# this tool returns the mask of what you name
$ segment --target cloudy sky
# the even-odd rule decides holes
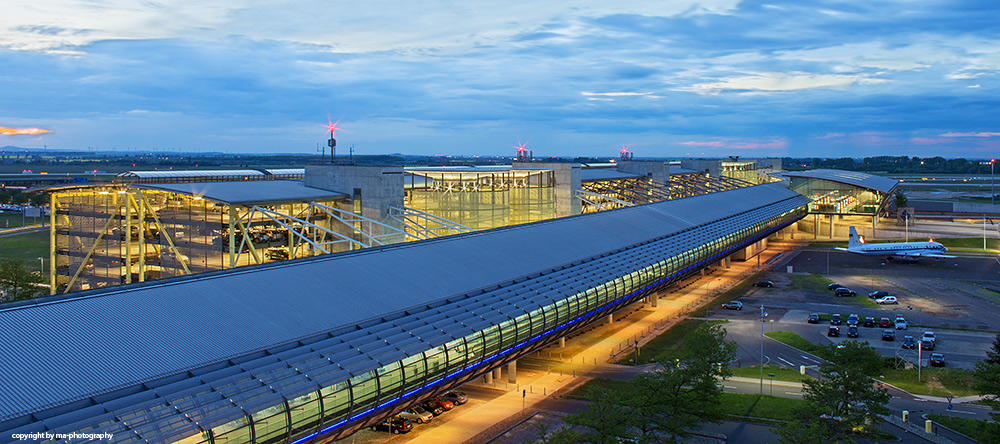
[[[326,123],[338,120],[338,147],[355,146],[358,153],[512,155],[519,140],[537,156],[613,156],[624,143],[639,157],[729,156],[836,156],[901,155],[987,158],[1000,150],[1000,2],[979,0],[843,0],[471,1],[170,0],[34,0],[0,13],[0,146],[280,153],[315,153],[325,139]]]

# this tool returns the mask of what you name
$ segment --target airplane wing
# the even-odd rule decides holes
[[[958,256],[949,255],[945,255],[934,252],[928,251],[911,251],[909,252],[904,252],[896,253],[895,256],[918,257],[946,258],[955,258]]]
[[[841,247],[836,247],[833,249],[837,250],[842,251],[851,251],[847,248]]]

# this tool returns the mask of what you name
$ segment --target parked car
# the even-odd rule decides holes
[[[810,313],[807,319],[807,322],[813,324],[818,324],[820,319],[819,315],[815,313]]]
[[[429,412],[436,417],[440,415],[445,411],[435,402],[430,400],[426,400],[419,403],[418,406],[423,409]]]
[[[895,331],[890,329],[884,329],[882,333],[882,340],[887,341],[894,341],[895,335]]]
[[[436,397],[429,400],[436,402],[444,411],[449,411],[453,409],[455,405],[451,401],[439,398],[440,397]]]
[[[941,367],[945,367],[945,359],[942,353],[932,353],[929,362],[930,366]]]
[[[886,296],[879,299],[875,300],[876,303],[881,305],[892,304],[898,304],[897,298],[894,296]]]
[[[842,285],[834,283],[831,283],[830,285],[829,283],[827,288],[832,291],[838,288],[842,287]]]
[[[866,327],[875,327],[876,323],[875,318],[871,316],[866,316],[863,322],[863,326]]]
[[[830,337],[839,337],[839,327],[835,326],[829,326],[827,335]]]
[[[433,414],[421,408],[419,412],[412,408],[410,409],[405,409],[397,414],[399,417],[421,424],[427,423],[433,420]]]
[[[752,285],[756,287],[764,287],[769,288],[773,287],[773,282],[769,280],[766,280],[762,281],[754,282]]]
[[[830,324],[833,325],[841,325],[842,321],[841,315],[839,314],[832,314],[831,317]]]
[[[892,324],[888,317],[882,317],[879,322],[879,327],[882,328],[888,328],[892,326]]]
[[[413,427],[412,422],[406,419],[395,417],[380,422],[372,426],[370,430],[377,431],[385,431],[393,433],[391,434],[408,433]]]
[[[468,397],[466,393],[458,391],[459,392],[449,392],[445,394],[440,396],[441,399],[451,401],[455,405],[462,405],[468,402]]]
[[[923,338],[920,342],[920,346],[921,350],[933,350],[935,346],[934,342],[930,340],[924,339]]]
[[[906,330],[907,328],[907,323],[903,316],[899,316],[895,318],[894,323],[896,329],[899,330]]]
[[[722,308],[725,309],[742,310],[742,302],[738,301],[729,301],[731,302],[726,302],[722,304]]]
[[[868,297],[873,299],[885,297],[890,295],[890,293],[886,291],[878,290],[879,291],[874,291],[868,294]]]
[[[834,290],[836,296],[845,297],[851,296],[855,296],[856,292],[846,287],[839,287]]]
[[[859,335],[859,329],[857,325],[850,325],[848,328],[847,337],[852,338],[857,338]]]
[[[847,325],[852,326],[857,326],[857,325],[859,321],[859,316],[856,314],[850,314],[847,320]]]
[[[913,336],[907,335],[903,337],[901,346],[905,349],[914,349],[916,346],[916,342]]]
[[[936,343],[936,337],[933,331],[925,331],[922,336],[921,340],[929,340]]]

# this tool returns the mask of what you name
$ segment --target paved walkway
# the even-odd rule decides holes
[[[423,433],[408,442],[416,444],[431,443],[461,443],[526,410],[533,409],[552,394],[584,382],[581,377],[599,374],[611,358],[633,352],[636,341],[643,344],[671,326],[684,314],[711,300],[711,298],[739,282],[756,269],[757,260],[744,263],[732,262],[729,269],[716,266],[714,273],[686,280],[656,295],[658,307],[654,308],[648,304],[638,303],[620,310],[613,324],[599,321],[585,332],[567,340],[567,347],[561,349],[557,342],[547,348],[520,360],[527,364],[531,361],[533,371],[518,372],[517,383],[508,385],[505,365],[502,380],[494,382],[490,387],[505,388],[507,392],[489,402],[468,409],[428,433]],[[763,253],[762,263],[784,251],[773,248]],[[618,320],[619,314],[627,318],[623,321]],[[483,385],[482,381],[469,384]]]

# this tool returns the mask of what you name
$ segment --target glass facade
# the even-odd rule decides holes
[[[470,171],[460,169],[420,170],[407,168],[405,179],[404,205],[465,226],[477,231],[511,225],[555,218],[555,186],[554,173],[549,170],[502,170]]]
[[[815,178],[792,177],[790,179],[790,189],[811,199],[809,207],[811,213],[837,214],[858,214],[873,215],[881,211],[888,202],[888,195],[869,189],[844,183]]]
[[[90,407],[89,418],[103,418],[103,422],[86,421],[91,433],[112,432],[131,441],[246,444],[253,443],[297,443],[345,436],[432,394],[440,393],[544,345],[672,283],[788,225],[806,215],[805,199],[796,196],[634,245],[572,265],[555,268],[526,278],[382,319],[282,346],[271,352],[231,359],[224,365],[189,371],[187,378],[175,378],[160,384],[147,382],[146,390],[110,398]],[[58,416],[17,430],[47,430],[62,418]]]

